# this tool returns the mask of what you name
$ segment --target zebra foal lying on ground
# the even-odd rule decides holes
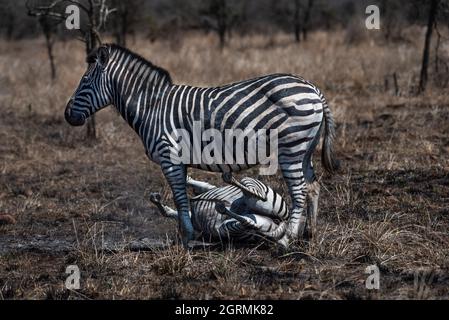
[[[178,213],[179,228],[185,247],[193,237],[193,228],[189,213],[189,203],[186,191],[187,166],[215,172],[236,172],[261,163],[250,163],[248,149],[244,150],[242,163],[229,162],[209,164],[201,159],[199,163],[174,163],[172,156],[179,148],[178,142],[173,139],[172,132],[181,129],[193,134],[193,124],[199,122],[204,129],[217,129],[224,136],[226,130],[269,130],[277,132],[277,160],[290,194],[292,206],[285,234],[279,242],[286,246],[294,239],[303,235],[306,222],[305,200],[307,193],[307,185],[313,185],[316,180],[311,161],[312,154],[320,138],[320,132],[324,131],[322,154],[324,168],[333,173],[338,166],[334,156],[333,143],[335,134],[332,114],[320,90],[308,81],[289,74],[273,74],[218,87],[203,88],[174,84],[168,72],[126,49],[115,45],[103,45],[89,55],[87,70],[66,107],[65,118],[73,126],[83,125],[88,117],[108,105],[114,105],[123,117],[141,138],[148,157],[160,165],[163,173],[172,190]],[[199,145],[201,153],[206,150],[204,144]],[[269,144],[260,140],[257,144]],[[231,158],[236,159],[235,152]]]
[[[258,180],[246,177],[239,182],[229,175],[224,175],[225,181],[230,185],[219,187],[187,177],[187,186],[192,187],[195,195],[190,201],[190,216],[195,230],[204,241],[217,241],[226,242],[230,240],[240,242],[260,242],[264,240],[278,242],[285,235],[289,214],[288,206],[284,199],[270,187]],[[160,193],[152,193],[149,198],[157,207],[162,215],[171,218],[178,219],[178,212],[162,203]]]

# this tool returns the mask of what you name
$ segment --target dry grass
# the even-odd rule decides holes
[[[98,118],[99,142],[93,143],[84,140],[84,128],[71,128],[63,121],[63,108],[84,71],[84,51],[81,43],[71,41],[55,45],[59,78],[51,84],[43,41],[39,39],[4,43],[0,47],[0,215],[8,215],[18,223],[0,226],[0,298],[54,298],[58,299],[133,298],[283,298],[287,299],[408,298],[448,298],[449,244],[448,228],[449,186],[449,96],[433,82],[424,96],[411,96],[419,71],[421,29],[411,29],[403,32],[408,41],[387,45],[372,35],[350,45],[344,32],[315,32],[309,41],[298,46],[286,35],[235,37],[223,52],[216,50],[216,38],[192,33],[175,41],[160,41],[153,43],[140,39],[130,47],[170,71],[175,82],[199,85],[216,85],[273,72],[287,72],[301,75],[319,85],[327,96],[338,124],[338,156],[343,162],[343,171],[333,178],[323,174],[317,162],[322,184],[318,233],[309,242],[297,244],[290,253],[282,254],[271,248],[224,248],[186,251],[171,242],[175,238],[176,225],[158,216],[148,200],[148,193],[158,191],[170,196],[158,166],[147,161],[141,143],[129,127],[111,109],[100,112]],[[148,252],[132,252],[119,246],[144,237],[168,241],[168,246]],[[82,288],[78,292],[64,289],[65,267],[76,263],[82,271]],[[381,290],[373,292],[365,289],[365,267],[376,263],[382,271]],[[395,71],[398,76],[401,95],[396,97],[392,88],[385,88],[385,82]],[[265,181],[285,194],[286,190],[279,177],[262,177]],[[196,171],[195,176],[220,184],[218,176]],[[448,56],[448,45],[440,49]]]

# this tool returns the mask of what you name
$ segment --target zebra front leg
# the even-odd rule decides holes
[[[194,231],[189,212],[189,203],[186,190],[186,167],[183,165],[175,165],[168,161],[161,164],[164,175],[172,191],[178,214],[178,225],[182,242],[184,247],[188,248],[189,241],[193,240],[194,236]]]
[[[178,215],[177,211],[169,207],[162,204],[161,199],[161,195],[158,193],[151,193],[150,196],[150,201],[154,204],[155,204],[159,211],[162,215],[169,218],[178,219]]]

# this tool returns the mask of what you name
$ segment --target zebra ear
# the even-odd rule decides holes
[[[109,59],[109,50],[106,46],[102,46],[98,48],[97,55],[97,63],[98,63],[103,67],[105,67],[106,66]]]

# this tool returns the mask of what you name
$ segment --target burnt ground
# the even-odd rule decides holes
[[[158,166],[146,160],[141,142],[113,110],[101,111],[98,117],[98,140],[92,143],[84,139],[85,128],[73,128],[66,124],[61,114],[49,115],[30,108],[25,112],[14,112],[3,106],[0,121],[0,214],[11,215],[17,223],[0,225],[0,298],[10,299],[33,298],[43,299],[148,298],[313,298],[320,299],[449,298],[449,161],[449,104],[439,97],[423,104],[424,99],[394,98],[394,102],[369,106],[353,101],[336,110],[338,129],[338,155],[343,165],[340,174],[333,176],[323,175],[318,163],[322,188],[320,203],[319,232],[309,242],[298,242],[289,253],[281,253],[271,246],[255,248],[217,247],[184,251],[176,242],[176,224],[159,216],[148,200],[149,192],[160,191],[170,203],[170,194]],[[82,273],[81,290],[71,291],[64,289],[65,267],[77,264]],[[381,275],[381,290],[366,290],[364,269],[373,263],[380,267]],[[194,176],[220,183],[219,176],[201,172],[193,172]],[[265,180],[286,195],[285,188],[278,178],[273,177]]]

